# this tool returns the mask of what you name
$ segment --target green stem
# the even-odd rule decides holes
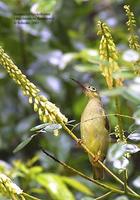
[[[24,197],[32,200],[41,200],[41,199],[34,197],[28,194],[23,192]]]
[[[103,117],[107,117],[106,116],[108,117],[113,116],[117,116],[126,118],[134,120],[137,118],[127,115],[125,115],[117,113],[113,114],[114,113],[110,114],[107,114],[94,117],[90,119],[84,121],[83,123],[91,120]],[[79,124],[80,126],[80,122],[74,125],[68,124],[66,125],[70,125],[73,126],[71,130],[72,132]]]
[[[112,191],[110,191],[101,196],[96,198],[95,200],[99,200],[103,199],[107,197],[111,194],[112,194]]]
[[[120,104],[119,97],[116,97],[115,100],[116,107],[117,113],[120,115],[117,116],[118,120],[119,130],[119,137],[122,142],[124,138],[123,137],[123,132],[122,119],[120,116],[121,114],[120,108]]]
[[[103,188],[111,190],[111,191],[103,195],[106,196],[112,193],[112,192],[114,193],[125,194],[125,192],[117,188],[112,187],[96,180],[94,180],[94,179],[87,176],[81,172],[77,170],[76,169],[71,167],[65,163],[59,160],[55,157],[45,150],[41,148],[44,153],[48,156],[50,157],[57,162],[66,168],[77,174],[86,179],[89,180],[89,181],[94,183],[98,185]],[[137,194],[128,193],[129,196],[135,197],[140,199],[140,196],[136,195]]]
[[[124,189],[126,195],[127,193],[127,170],[126,168],[123,172],[124,178]]]
[[[95,157],[93,153],[89,150],[85,144],[81,142],[79,142],[79,140],[72,131],[68,128],[67,127],[62,121],[61,124],[64,129],[76,142],[80,144],[87,153],[93,158]],[[109,169],[99,160],[97,161],[105,170],[105,171],[109,173],[117,182],[122,183],[120,184],[124,186],[124,185],[123,181],[119,178]],[[127,185],[127,189],[132,193],[139,198],[140,198],[140,195],[138,194],[134,191],[128,186]]]

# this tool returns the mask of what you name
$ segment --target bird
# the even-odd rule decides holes
[[[88,101],[81,115],[80,127],[81,137],[81,142],[83,142],[89,150],[93,153],[94,157],[94,159],[91,155],[87,155],[89,156],[89,160],[92,166],[93,172],[93,178],[97,180],[102,180],[104,177],[104,170],[103,168],[98,161],[98,160],[102,162],[103,162],[106,156],[108,148],[109,142],[109,122],[104,109],[103,106],[100,95],[96,88],[90,85],[85,85],[78,81],[74,79],[73,79],[82,89],[84,93],[88,98]]]

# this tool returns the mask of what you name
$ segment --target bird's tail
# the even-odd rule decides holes
[[[93,178],[97,180],[102,180],[104,177],[104,171],[103,167],[99,166],[101,167],[97,167],[93,166]]]

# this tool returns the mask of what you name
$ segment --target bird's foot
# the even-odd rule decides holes
[[[82,139],[78,139],[77,142],[77,144],[81,146],[82,143],[83,145],[83,140]]]
[[[99,161],[101,157],[101,152],[99,151],[97,155],[94,156],[93,161],[95,163]]]
[[[99,155],[95,155],[93,159],[94,164],[95,163],[99,161],[98,160],[100,159],[100,156]]]

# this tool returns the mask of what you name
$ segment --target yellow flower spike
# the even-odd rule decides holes
[[[63,122],[66,123],[67,121],[67,119],[53,103],[49,102],[47,98],[42,95],[40,95],[40,90],[31,82],[30,82],[24,74],[22,74],[21,70],[16,66],[10,58],[4,51],[1,46],[0,48],[0,63],[6,70],[15,82],[20,86],[22,91],[24,95],[28,96],[30,105],[31,104],[33,104],[35,113],[36,112],[38,112],[39,116],[39,119],[44,122],[48,122],[55,123],[53,122],[59,123]]]
[[[29,97],[29,103],[32,104],[33,102],[33,98],[31,97]]]
[[[136,22],[135,17],[133,13],[130,9],[130,6],[129,5],[125,5],[124,7],[126,14],[128,18],[128,21],[126,22],[128,29],[128,30],[130,34],[129,39],[128,37],[129,47],[137,51],[140,50],[140,45],[138,39],[138,37],[135,33]]]
[[[117,84],[116,79],[114,79],[112,74],[119,69],[118,62],[117,64],[118,58],[118,53],[115,46],[113,39],[111,35],[111,32],[108,26],[104,23],[100,21],[98,23],[98,30],[97,34],[100,35],[101,35],[101,39],[99,48],[100,60],[101,60],[100,65],[100,69],[102,73],[103,76],[105,77],[106,81],[107,84],[110,89],[114,86],[114,80],[117,87]],[[118,81],[122,82],[121,80]]]

